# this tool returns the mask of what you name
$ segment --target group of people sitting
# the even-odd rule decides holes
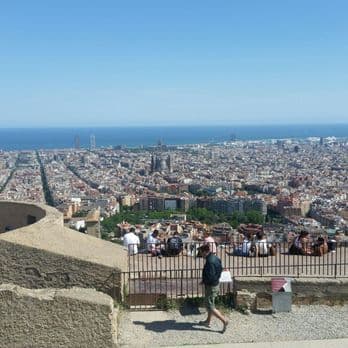
[[[183,242],[178,232],[176,232],[166,240],[161,238],[158,230],[155,230],[147,236],[146,244],[147,252],[153,256],[161,257],[164,256],[175,256],[180,254],[184,249]],[[260,232],[256,234],[255,238],[252,240],[248,234],[242,235],[239,244],[233,246],[233,255],[242,256],[265,256],[272,255],[272,245],[268,243],[264,234]],[[195,242],[186,246],[186,251],[187,255],[200,256],[200,246],[205,245],[209,245],[211,253],[216,254],[217,252],[217,245],[209,230],[204,230],[200,236],[195,239]],[[129,255],[133,255],[137,254],[140,243],[139,237],[135,233],[135,229],[132,227],[124,236],[123,242],[128,251]]]
[[[233,242],[232,245],[232,255],[237,256],[254,256],[263,257],[271,255],[275,255],[276,249],[273,244],[268,242],[266,236],[262,231],[258,231],[253,237],[248,233],[240,234],[239,239],[237,244]]]
[[[329,252],[335,252],[337,240],[336,236],[332,238],[329,238],[325,236],[319,236],[315,239],[309,236],[308,231],[301,231],[293,240],[290,245],[289,250],[289,255],[308,255],[321,256]],[[277,248],[276,244],[268,242],[265,235],[262,231],[258,231],[253,237],[247,233],[240,235],[239,239],[239,243],[232,243],[232,255],[241,256],[257,256],[261,257],[268,256],[274,256],[277,252]]]
[[[336,252],[336,237],[330,238],[330,239],[326,236],[320,236],[316,238],[316,240],[311,239],[308,231],[302,230],[299,235],[295,237],[289,249],[289,254],[296,255],[306,255],[321,256],[329,252]]]
[[[178,232],[174,232],[174,234],[167,239],[161,238],[158,230],[154,230],[153,232],[148,235],[146,242],[146,251],[153,256],[156,256],[160,258],[163,256],[176,256],[183,252],[184,248],[184,244]],[[203,233],[203,238],[201,237],[196,240],[191,245],[187,244],[185,252],[189,255],[200,256],[199,254],[200,252],[199,247],[196,242],[201,242],[200,246],[207,244],[213,254],[216,254],[217,248],[216,244],[209,231],[205,230]],[[134,255],[138,253],[140,243],[140,239],[135,233],[134,227],[131,227],[128,232],[124,235],[123,240],[124,247],[128,250],[129,255]],[[191,250],[192,245],[195,250]]]
[[[237,243],[232,241],[229,255],[240,256],[253,256],[260,257],[273,256],[277,253],[277,248],[275,244],[268,241],[263,231],[258,231],[253,237],[249,233],[241,234]],[[307,231],[301,231],[293,240],[289,248],[289,254],[294,255],[313,255],[320,256],[330,252],[335,252],[336,248],[336,242],[335,238],[328,239],[327,237],[320,236],[313,240]],[[154,230],[148,237],[146,241],[146,249],[149,254],[159,257],[166,256],[176,256],[183,252],[184,248],[184,244],[178,232],[176,232],[167,239],[161,238],[158,230]],[[204,230],[200,237],[192,243],[187,245],[185,250],[187,255],[196,256],[200,256],[199,246],[208,244],[212,254],[217,254],[217,246],[209,230]],[[134,226],[124,236],[123,242],[128,251],[129,255],[137,254],[140,243],[139,237],[135,233]],[[197,242],[201,242],[198,246]]]
[[[180,237],[178,232],[174,232],[174,234],[166,240],[160,239],[158,230],[154,230],[147,238],[147,250],[152,256],[156,256],[160,257],[165,256],[175,256],[180,254],[183,249],[183,242]]]
[[[183,242],[180,237],[178,232],[176,232],[169,238],[166,241],[161,239],[159,236],[159,230],[154,230],[148,237],[146,242],[147,252],[153,256],[159,256],[157,257],[168,256],[175,256],[181,253],[183,249]],[[133,255],[137,254],[139,249],[140,241],[139,237],[136,235],[134,227],[131,227],[128,232],[124,235],[123,239],[123,243],[124,247],[128,250],[128,255]]]

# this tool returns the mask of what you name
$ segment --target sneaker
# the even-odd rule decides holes
[[[225,333],[226,330],[229,323],[229,321],[226,317],[225,319],[225,323],[223,324],[223,328],[221,332],[221,333]]]
[[[203,326],[209,328],[212,326],[205,320],[204,321],[200,321],[199,320],[198,325]]]

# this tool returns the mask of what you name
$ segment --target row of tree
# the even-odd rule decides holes
[[[225,222],[229,223],[232,227],[236,228],[239,224],[243,223],[247,223],[262,224],[265,222],[265,218],[260,212],[252,210],[245,213],[238,212],[234,212],[230,214],[220,213],[209,210],[205,208],[192,208],[188,211],[187,215],[189,219],[196,220],[200,221],[206,224],[215,224]]]
[[[265,220],[264,216],[260,213],[256,211],[249,211],[245,213],[235,212],[231,214],[225,214],[219,213],[203,208],[192,208],[186,213],[188,220],[196,220],[208,225],[226,222],[235,228],[242,223],[248,223],[263,224]],[[115,230],[116,225],[124,221],[126,221],[132,225],[144,223],[147,220],[164,220],[176,213],[172,211],[132,211],[132,210],[123,208],[119,214],[103,219],[102,225],[105,232],[109,233]],[[182,214],[182,212],[177,212],[178,214]]]
[[[124,221],[126,221],[132,225],[144,223],[145,220],[163,220],[168,219],[173,212],[171,211],[153,211],[149,212],[145,211],[134,211],[127,209],[123,208],[120,213],[104,219],[102,222],[102,226],[105,231],[109,233],[115,230],[116,225]]]
[[[42,165],[41,159],[39,155],[38,151],[36,151],[36,155],[38,162],[40,166],[41,179],[42,181],[43,189],[46,202],[48,205],[53,206],[55,205],[54,202],[52,194],[48,184],[46,175],[43,164]]]
[[[3,185],[0,188],[0,193],[5,189],[8,183],[11,179],[13,175],[16,170],[16,168],[14,168],[10,173],[10,174]]]

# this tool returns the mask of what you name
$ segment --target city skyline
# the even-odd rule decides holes
[[[133,1],[126,4],[113,1],[92,2],[87,5],[81,1],[70,2],[62,1],[56,6],[43,1],[24,3],[14,2],[3,4],[0,16],[0,40],[5,52],[0,58],[0,128],[17,126],[30,127],[164,126],[178,125],[187,126],[196,125],[312,124],[347,123],[347,61],[348,47],[345,43],[348,31],[345,15],[348,5],[345,1],[293,1],[288,3],[269,0],[261,3],[252,1],[240,3],[219,2],[178,1],[174,3]]]

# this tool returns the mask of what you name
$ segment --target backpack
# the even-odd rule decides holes
[[[176,254],[180,253],[183,247],[183,243],[180,237],[173,236],[175,237],[172,237],[168,240],[167,249],[170,254]]]

